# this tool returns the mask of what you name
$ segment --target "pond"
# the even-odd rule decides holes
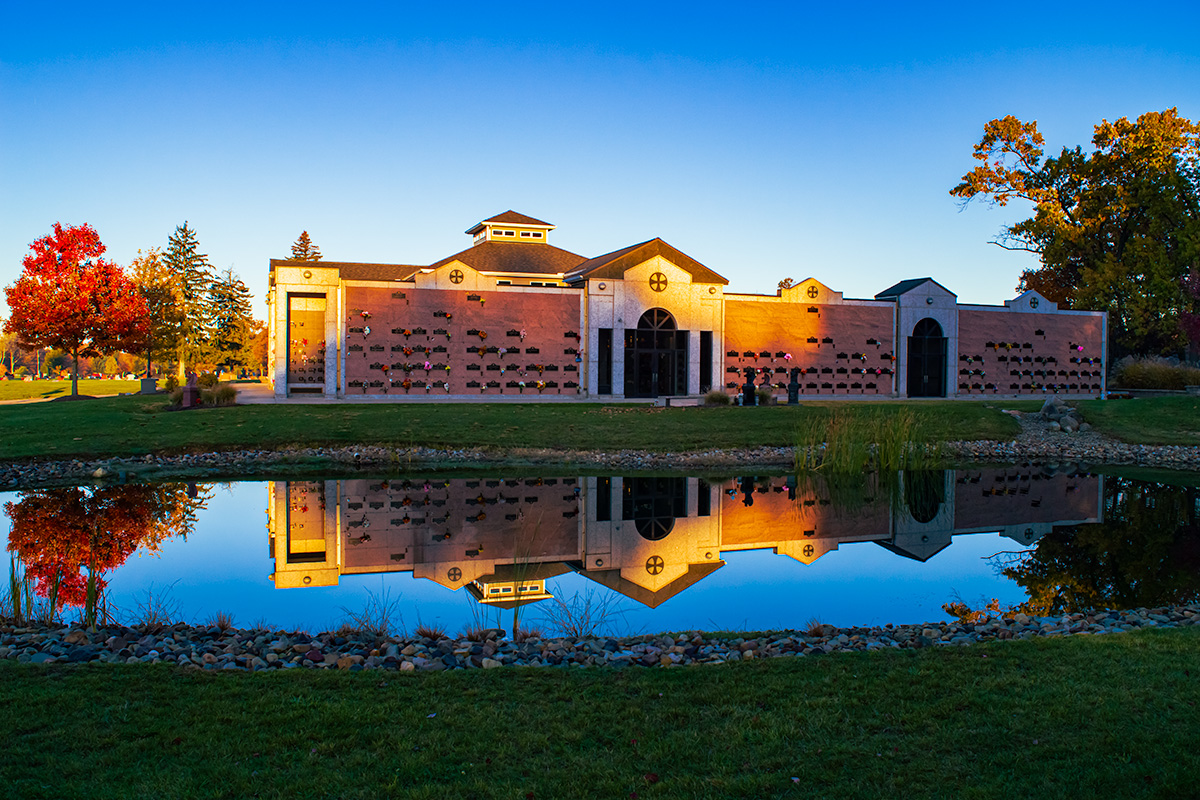
[[[1097,607],[1124,608],[1190,602],[1200,596],[1200,489],[1173,476],[1156,480],[1026,466],[845,477],[767,476],[401,475],[304,480],[106,485],[1,493],[0,533],[46,594],[51,584],[68,620],[86,600],[88,568],[96,569],[107,610],[117,621],[135,623],[162,612],[177,621],[208,623],[223,615],[239,627],[268,626],[313,632],[333,629],[368,612],[387,614],[395,632],[433,625],[454,634],[470,626],[535,628],[550,633],[592,625],[600,634],[804,628],[811,620],[841,626],[948,620],[947,604],[1016,606],[1041,615]]]

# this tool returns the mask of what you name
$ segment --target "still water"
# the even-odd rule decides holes
[[[669,477],[490,475],[472,478],[416,475],[344,479],[84,487],[1,494],[0,533],[45,591],[54,576],[67,618],[83,600],[89,566],[102,576],[109,611],[122,621],[136,621],[154,604],[165,604],[175,619],[203,624],[222,611],[239,626],[266,625],[312,631],[334,628],[375,600],[390,604],[396,626],[438,625],[453,633],[475,623],[510,628],[515,606],[522,626],[554,632],[567,608],[601,617],[601,632],[615,635],[657,631],[801,628],[813,619],[840,626],[947,620],[944,604],[958,600],[977,607],[990,600],[1044,614],[1091,607],[1127,607],[1192,601],[1200,597],[1200,492],[1196,487],[1089,473],[1047,471],[1035,466],[825,479],[793,476]]]

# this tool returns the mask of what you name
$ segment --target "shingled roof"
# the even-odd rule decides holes
[[[486,241],[436,262],[429,268],[434,269],[456,260],[482,272],[521,273],[552,275],[563,274],[577,267],[586,260],[583,256],[543,243],[506,242]]]
[[[875,299],[895,299],[917,288],[926,283],[932,283],[953,296],[957,296],[928,276],[923,278],[909,279],[899,282],[879,293],[875,295]]]
[[[480,230],[484,225],[489,223],[534,226],[550,228],[556,227],[548,223],[537,219],[511,210],[509,210],[484,220],[465,231],[468,234],[473,234]]]
[[[387,281],[408,280],[423,267],[414,265],[324,261],[308,261],[285,259],[270,259],[271,272],[278,266],[293,267],[322,268],[339,269],[341,280],[368,280]]]
[[[565,278],[569,283],[597,278],[622,279],[625,271],[656,256],[661,256],[690,274],[695,282],[728,285],[729,281],[659,238],[634,245],[585,261],[574,268]]]

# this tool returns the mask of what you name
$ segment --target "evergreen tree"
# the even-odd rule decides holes
[[[198,252],[198,242],[194,232],[185,221],[168,240],[168,246],[162,257],[163,264],[169,274],[175,291],[178,316],[173,335],[177,360],[177,375],[181,383],[185,378],[187,367],[202,358],[210,339],[213,326],[213,312],[210,294],[212,279],[207,255]]]
[[[251,299],[253,295],[230,267],[213,278],[210,289],[210,294],[213,310],[213,340],[214,360],[218,365],[228,368],[249,366],[251,361],[251,343],[258,324],[252,317]]]
[[[140,250],[131,265],[132,277],[146,301],[149,311],[149,329],[145,341],[146,371],[147,377],[152,377],[154,356],[175,352],[182,320],[178,302],[178,294],[173,275],[163,262],[161,249],[151,247],[145,254]]]
[[[322,257],[319,247],[312,243],[312,242],[306,229],[300,235],[296,242],[291,246],[292,260],[309,261],[320,261]]]

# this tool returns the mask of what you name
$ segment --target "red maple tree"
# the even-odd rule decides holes
[[[141,349],[148,327],[148,306],[136,286],[117,265],[101,258],[106,249],[95,230],[88,224],[64,227],[55,222],[52,234],[41,238],[30,245],[31,252],[23,260],[23,272],[15,283],[4,288],[11,315],[4,325],[5,332],[17,334],[19,346],[25,349],[52,347],[69,354],[73,360],[72,397],[78,394],[78,361],[80,356],[92,356],[119,351],[136,352]]]
[[[83,568],[97,572],[97,586],[102,592],[107,582],[102,576],[124,563],[139,547],[155,553],[166,539],[176,536],[186,537],[194,526],[197,512],[205,507],[208,495],[197,491],[194,497],[185,484],[161,484],[103,487],[88,491],[80,487],[44,489],[22,493],[18,502],[4,503],[4,511],[12,521],[7,550],[16,553],[26,566],[27,574],[37,580],[36,594],[45,597],[55,594],[58,608],[68,605],[84,605],[88,583]]]

